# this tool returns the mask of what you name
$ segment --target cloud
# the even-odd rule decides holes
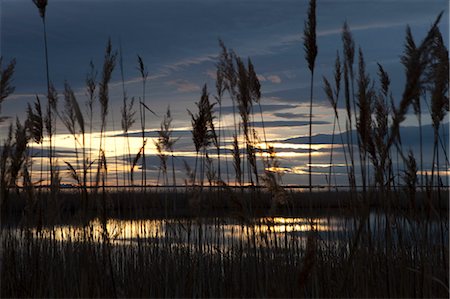
[[[171,71],[178,71],[181,69],[188,67],[192,65],[196,65],[204,63],[204,62],[215,61],[217,57],[217,54],[209,54],[202,56],[192,57],[180,60],[172,64],[167,65],[164,67]]]
[[[186,93],[189,92],[193,92],[198,91],[200,90],[200,86],[198,86],[198,85],[183,79],[175,79],[177,80],[172,80],[167,82],[168,85],[171,86],[175,87],[177,91]]]
[[[207,69],[209,70],[205,70],[207,71],[205,72],[207,76],[214,80],[218,79],[217,78],[217,71],[212,69]]]
[[[281,104],[265,104],[261,105],[262,112],[271,112],[283,110],[288,109],[293,109],[297,107],[297,105]],[[222,109],[222,114],[229,114],[233,113],[233,107],[231,106],[224,106],[220,109]],[[218,111],[218,107],[216,106],[215,108],[217,112]],[[238,109],[236,108],[235,108],[236,110]]]
[[[277,75],[270,75],[266,76],[262,75],[257,75],[258,80],[261,82],[269,81],[270,82],[276,84],[278,84],[282,82],[281,78]]]
[[[395,27],[404,27],[406,22],[400,22],[374,22],[366,24],[352,25],[350,23],[350,28],[351,32],[355,32],[362,31],[378,29],[387,29]],[[278,43],[287,44],[297,44],[302,42],[302,35],[298,34],[290,34],[280,37],[277,41]],[[323,37],[336,35],[340,35],[342,32],[342,27],[336,27],[338,28],[333,28],[321,30],[317,31],[317,37]],[[413,24],[426,24],[426,21],[417,21]],[[411,22],[407,22],[410,24],[411,26]]]
[[[281,78],[279,76],[275,75],[271,75],[267,77],[267,81],[268,80],[273,83],[277,84],[281,83]]]
[[[309,125],[309,121],[267,121],[263,123],[261,122],[251,122],[252,126],[257,127],[263,127],[263,124],[265,128],[275,127],[285,127],[304,126]],[[329,124],[329,122],[325,121],[313,121],[312,124],[319,125],[325,124]]]
[[[308,114],[302,113],[292,113],[288,112],[282,113],[283,112],[279,112],[272,114],[277,117],[289,119],[295,119],[304,118],[308,117]]]

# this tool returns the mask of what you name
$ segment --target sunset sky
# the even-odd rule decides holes
[[[262,106],[269,140],[274,140],[281,164],[287,173],[284,177],[285,183],[302,184],[307,183],[307,138],[301,138],[308,134],[309,72],[304,57],[302,35],[307,9],[307,1],[293,0],[164,0],[130,0],[126,1],[86,0],[49,0],[47,11],[47,25],[50,78],[61,95],[65,79],[72,86],[83,109],[86,98],[84,81],[92,59],[100,74],[106,42],[110,36],[114,49],[122,48],[126,93],[137,98],[142,95],[142,85],[137,68],[137,54],[142,57],[149,71],[146,100],[148,105],[159,117],[147,114],[148,137],[153,137],[169,104],[172,112],[175,135],[180,138],[175,147],[180,184],[184,178],[183,159],[193,164],[195,154],[191,140],[189,110],[195,111],[195,102],[199,101],[203,84],[207,84],[213,101],[214,92],[215,65],[219,51],[218,38],[243,58],[251,57],[262,86]],[[420,42],[438,14],[444,10],[440,28],[448,48],[449,24],[449,5],[447,0],[425,1],[408,0],[386,1],[355,1],[319,0],[317,4],[317,38],[319,53],[316,62],[313,133],[319,135],[313,158],[316,184],[324,184],[329,162],[330,137],[334,114],[324,94],[322,76],[331,78],[337,49],[342,56],[341,31],[344,20],[348,22],[356,43],[364,52],[368,73],[376,80],[377,63],[381,63],[391,77],[393,95],[396,100],[400,99],[404,84],[404,69],[400,62],[403,49],[406,25],[410,25],[416,41]],[[42,21],[36,8],[31,0],[3,0],[0,4],[1,19],[0,36],[1,54],[5,62],[13,58],[18,61],[14,78],[15,92],[2,106],[1,114],[12,118],[0,124],[0,139],[4,139],[9,122],[17,115],[23,121],[27,102],[33,102],[36,94],[43,95],[46,91],[46,84]],[[120,108],[122,101],[122,88],[119,69],[117,65],[110,87],[110,113],[108,117],[108,156],[124,155],[124,140],[120,130]],[[59,157],[61,163],[73,156],[73,141],[60,124],[57,130],[57,147],[62,150]],[[417,151],[417,131],[413,128],[404,128],[404,146]],[[153,142],[148,142],[148,161],[150,177],[155,178],[159,162],[153,151]],[[346,183],[341,150],[337,149],[336,170],[341,173],[337,183]],[[224,99],[224,123],[231,127],[233,123],[231,101]],[[405,127],[418,125],[415,116],[411,115],[404,123]],[[132,152],[137,153],[141,142],[139,138],[132,138]],[[424,110],[425,129],[431,131],[429,113]],[[431,154],[431,134],[426,134],[427,156]],[[94,122],[94,131],[99,129],[99,117]],[[139,120],[131,130],[139,133]],[[448,144],[448,125],[445,125],[446,139]]]

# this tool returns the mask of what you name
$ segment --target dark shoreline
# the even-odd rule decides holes
[[[363,193],[358,191],[357,196],[349,191],[325,191],[309,193],[305,192],[287,192],[281,200],[272,193],[261,190],[252,192],[247,190],[206,191],[200,192],[194,189],[189,192],[157,192],[149,191],[145,193],[136,191],[132,192],[107,192],[103,202],[102,193],[94,194],[89,194],[87,208],[82,206],[80,191],[75,189],[65,189],[60,192],[56,200],[52,203],[49,192],[36,193],[33,202],[23,193],[11,193],[9,199],[9,209],[2,213],[2,226],[18,224],[25,219],[29,223],[39,223],[43,225],[59,223],[74,223],[104,216],[111,218],[125,219],[202,218],[214,217],[246,219],[265,217],[287,217],[325,215],[352,215],[364,213],[368,210],[373,211],[386,211],[387,207],[393,212],[406,213],[412,212],[421,215],[435,217],[436,214],[448,214],[449,206],[449,190],[441,191],[440,202],[436,191],[430,195],[425,192],[417,192],[413,204],[409,199],[408,193],[400,192],[391,192],[389,200],[380,193],[368,192],[369,200],[363,200]]]

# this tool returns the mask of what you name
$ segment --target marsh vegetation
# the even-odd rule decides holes
[[[149,138],[147,120],[158,115],[153,111],[148,89],[149,72],[142,56],[137,55],[136,64],[142,85],[142,94],[129,98],[124,82],[122,49],[116,50],[111,40],[107,41],[100,71],[90,61],[86,84],[86,113],[68,81],[59,95],[52,83],[48,67],[46,24],[46,0],[34,0],[43,23],[47,87],[46,100],[38,95],[28,107],[26,120],[15,119],[2,143],[0,163],[1,222],[1,297],[449,297],[448,259],[448,189],[442,176],[449,168],[446,142],[441,129],[449,108],[449,69],[448,52],[439,28],[442,12],[419,43],[415,41],[408,26],[401,61],[405,70],[405,85],[400,99],[394,99],[389,75],[380,63],[376,80],[367,73],[363,49],[357,48],[348,23],[342,27],[342,49],[338,49],[332,79],[323,77],[323,87],[334,119],[327,186],[312,185],[313,88],[316,57],[321,45],[316,36],[316,2],[311,0],[305,22],[304,39],[305,57],[311,77],[308,148],[309,184],[300,189],[282,184],[282,169],[275,146],[266,136],[260,83],[253,60],[243,58],[219,40],[215,87],[204,85],[194,110],[185,112],[191,121],[191,132],[195,155],[192,163],[185,161],[183,170],[176,169],[175,137],[170,106],[166,109],[156,138]],[[106,148],[111,145],[107,131],[110,109],[109,85],[118,65],[122,86],[121,128],[126,141],[124,163],[106,157]],[[400,129],[410,107],[415,110],[420,130],[420,158],[402,146]],[[432,167],[429,173],[424,169],[422,147],[422,118],[424,106],[428,106],[433,129]],[[2,65],[0,57],[0,105],[14,92],[15,59]],[[334,184],[333,149],[343,152],[348,185],[344,188]],[[74,158],[67,160],[55,150],[57,130],[70,132]],[[157,150],[157,177],[149,177],[146,146],[153,141]],[[233,109],[232,129],[223,129],[222,104],[229,100]],[[137,122],[139,126],[140,144],[137,153],[130,150],[129,131]],[[95,106],[100,110],[99,128],[93,124]],[[71,176],[70,188],[60,181],[64,172]],[[95,147],[92,137],[97,130],[99,138]],[[261,127],[255,126],[255,119],[260,119]]]

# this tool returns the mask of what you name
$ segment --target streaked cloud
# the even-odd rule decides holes
[[[299,113],[281,112],[280,112],[273,113],[274,116],[282,118],[291,119],[296,119],[305,118],[309,116],[308,114],[303,113]]]
[[[257,75],[258,78],[260,82],[264,82],[268,81],[272,83],[278,84],[282,82],[280,76],[276,75],[270,75],[266,76],[262,75]]]
[[[271,112],[297,108],[297,105],[283,104],[262,104],[261,107],[262,111],[268,113],[266,112]],[[231,106],[225,106],[223,107],[222,108],[222,114],[229,114],[233,113],[233,107]],[[218,107],[215,107],[216,111],[218,111]],[[236,108],[235,108],[236,110],[238,109]]]
[[[265,121],[264,123],[260,122],[252,122],[251,125],[255,127],[263,127],[263,126],[267,128],[272,127],[289,127],[304,126],[309,125],[309,121],[283,121],[279,120],[281,121]],[[329,124],[329,122],[327,121],[313,121],[312,124],[315,125],[320,125]]]
[[[177,80],[172,80],[167,82],[168,85],[171,86],[175,87],[177,91],[185,93],[198,91],[200,90],[200,86],[198,85],[183,79],[175,79]]]

